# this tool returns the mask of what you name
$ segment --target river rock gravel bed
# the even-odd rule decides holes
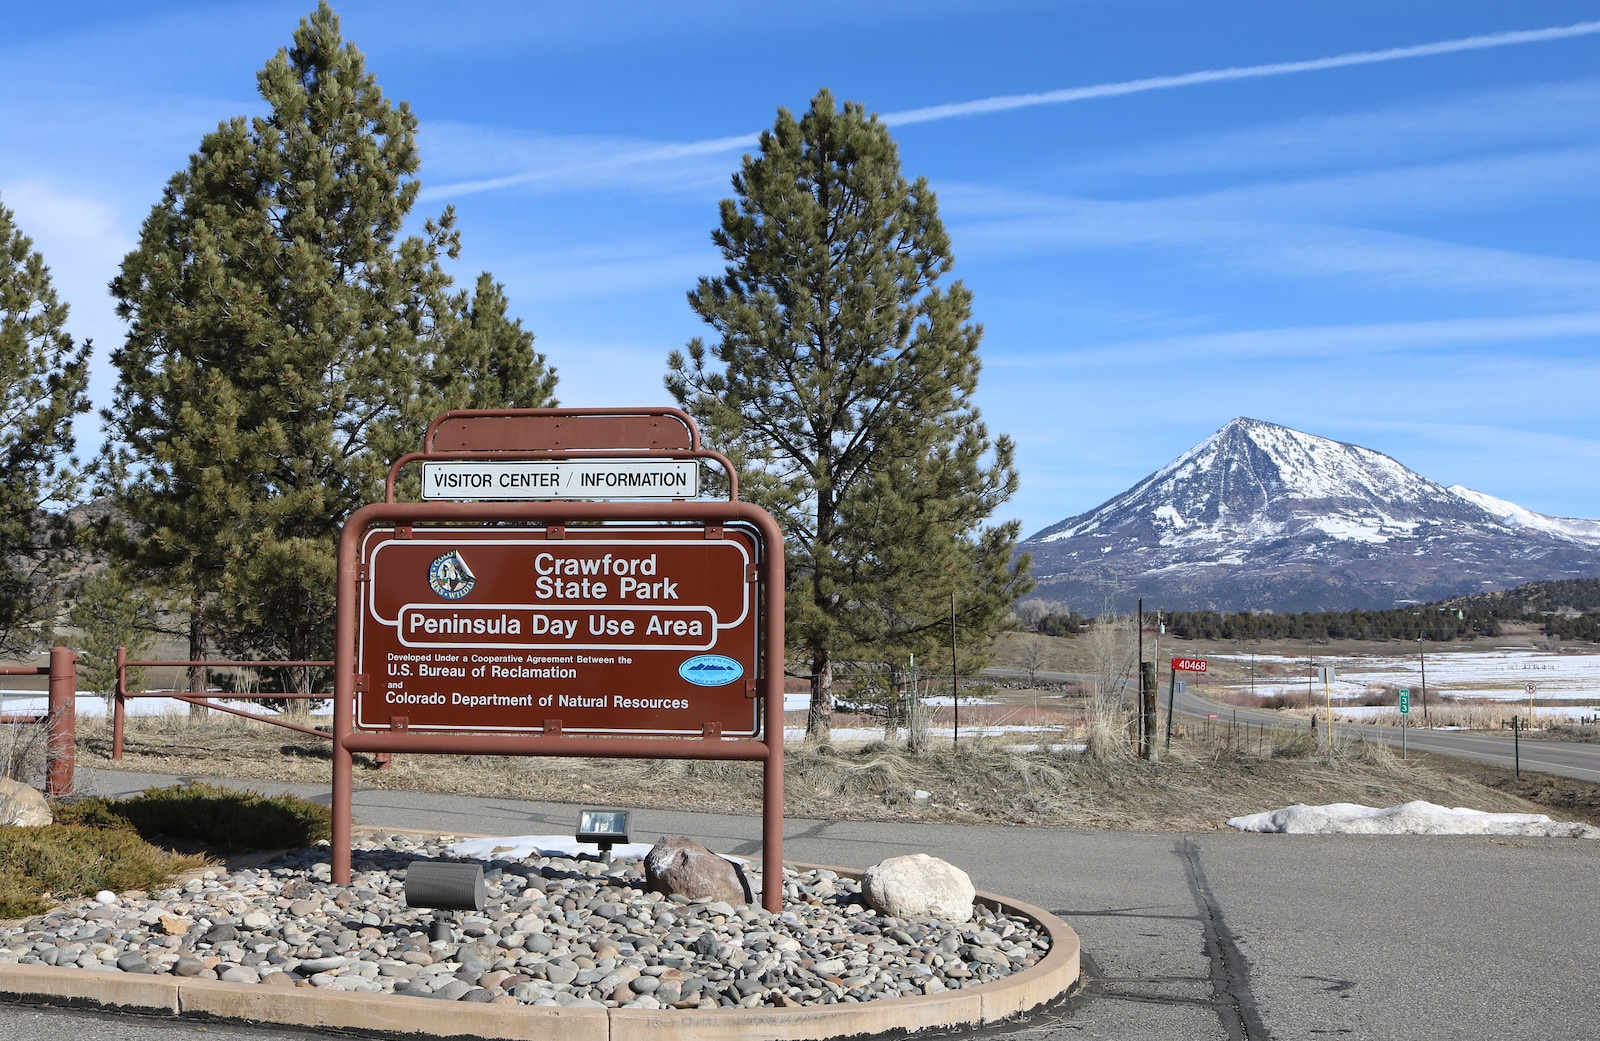
[[[784,871],[785,910],[777,916],[757,907],[669,898],[646,890],[640,861],[546,856],[485,860],[486,910],[455,915],[453,941],[429,942],[432,911],[407,908],[404,898],[405,867],[416,859],[454,861],[449,839],[386,835],[354,848],[352,885],[332,885],[327,844],[233,871],[214,869],[158,893],[103,894],[0,929],[0,963],[43,964],[89,971],[163,974],[275,986],[294,986],[508,1004],[661,1008],[699,1008],[819,1005],[929,994],[987,983],[1037,963],[1050,941],[1031,920],[978,905],[968,923],[886,918],[862,904],[858,882],[826,870]]]

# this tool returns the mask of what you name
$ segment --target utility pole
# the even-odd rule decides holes
[[[959,680],[957,656],[957,643],[955,597],[955,591],[951,590],[950,597],[951,648],[953,717],[954,715],[953,748],[959,748]]]
[[[1136,711],[1136,731],[1138,739],[1138,746],[1142,755],[1148,739],[1144,725],[1144,707],[1146,694],[1144,672],[1143,668],[1144,662],[1142,650],[1143,644],[1143,610],[1141,597],[1137,601],[1136,640],[1136,666],[1139,670],[1138,693],[1138,707]]]
[[[1423,647],[1423,638],[1419,631],[1419,658],[1421,666],[1421,696],[1425,728],[1431,729],[1431,723],[1429,719],[1429,714],[1427,696],[1425,654]]]

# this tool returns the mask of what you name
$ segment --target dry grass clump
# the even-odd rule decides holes
[[[49,725],[43,722],[36,724],[4,724],[0,729],[0,776],[37,786],[42,784],[45,772]]]
[[[1600,743],[1600,726],[1593,723],[1581,723],[1568,720],[1542,723],[1545,736],[1561,740],[1585,743]]]
[[[1413,698],[1409,715],[1403,719],[1398,709],[1353,717],[1353,722],[1398,727],[1402,726],[1417,727],[1427,724],[1435,728],[1443,727],[1482,730],[1497,730],[1509,725],[1512,716],[1519,716],[1525,725],[1528,717],[1525,704],[1520,706],[1514,702],[1472,702],[1431,700],[1426,713],[1421,709],[1420,700]]]

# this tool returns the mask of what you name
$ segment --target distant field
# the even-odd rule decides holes
[[[1500,637],[1438,642],[1350,641],[1295,645],[1275,640],[1255,646],[1228,641],[1182,641],[1145,634],[1144,658],[1157,662],[1161,681],[1166,682],[1170,657],[1205,657],[1211,666],[1204,676],[1186,676],[1191,690],[1218,701],[1240,700],[1243,695],[1292,707],[1308,698],[1321,705],[1330,694],[1336,707],[1395,705],[1397,690],[1407,688],[1419,699],[1426,669],[1426,690],[1431,698],[1476,706],[1502,704],[1506,715],[1529,703],[1528,683],[1534,685],[1533,701],[1536,714],[1566,717],[1600,714],[1600,647],[1584,643],[1553,649],[1535,627],[1527,626]],[[1058,638],[1016,632],[1000,637],[995,667],[1100,675],[1109,657],[1097,654],[1088,637]],[[1311,668],[1332,666],[1335,678],[1326,687]],[[1130,670],[1135,654],[1130,648],[1122,657],[1124,673]]]

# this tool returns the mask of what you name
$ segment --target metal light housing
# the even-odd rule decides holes
[[[626,810],[596,809],[581,809],[575,837],[577,842],[598,845],[602,861],[610,861],[612,846],[617,843],[627,843],[629,839],[629,828],[630,812]]]

